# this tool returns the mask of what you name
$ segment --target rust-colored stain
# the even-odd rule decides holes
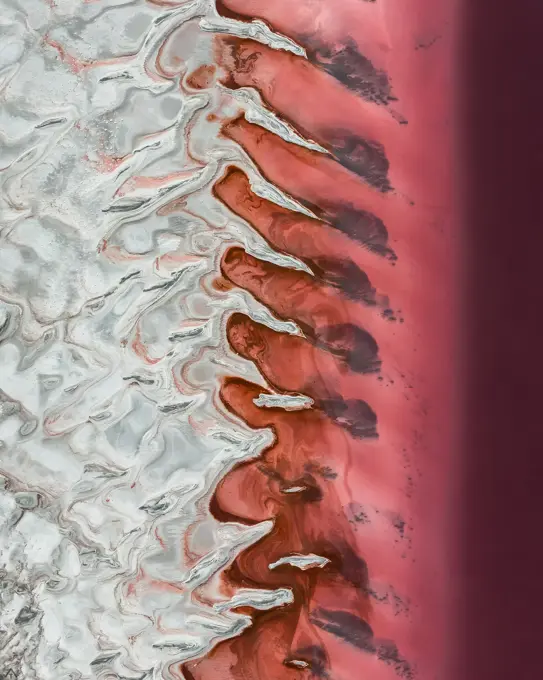
[[[239,116],[223,122],[222,134],[242,146],[264,177],[313,213],[313,217],[283,208],[255,194],[244,171],[232,164],[214,186],[214,195],[235,215],[243,218],[278,251],[297,257],[310,271],[288,269],[252,256],[239,246],[228,249],[221,259],[222,284],[244,289],[281,319],[296,321],[300,335],[277,332],[239,312],[230,317],[225,331],[232,350],[253,363],[274,393],[307,395],[314,401],[311,409],[289,411],[255,405],[262,388],[235,376],[225,379],[219,395],[229,412],[254,428],[272,427],[275,442],[256,460],[239,464],[219,483],[210,506],[216,519],[250,524],[271,519],[275,525],[269,535],[241,553],[223,576],[225,593],[237,587],[291,588],[295,604],[253,615],[254,625],[239,637],[219,644],[205,658],[184,664],[183,673],[193,680],[312,678],[385,680],[440,677],[436,665],[446,630],[445,610],[447,573],[442,534],[449,521],[446,494],[440,491],[449,469],[455,404],[452,357],[455,314],[456,228],[450,192],[451,121],[449,116],[451,65],[450,9],[422,0],[401,11],[394,3],[353,0],[290,3],[259,0],[222,0],[216,5],[223,16],[244,21],[259,19],[306,48],[308,59],[246,39],[218,36],[215,40],[218,79],[229,88],[255,87],[267,107],[299,133],[322,146],[322,152],[293,144]],[[268,566],[287,554],[316,554],[327,561],[309,569]]]

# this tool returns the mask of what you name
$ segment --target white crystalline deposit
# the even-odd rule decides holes
[[[233,373],[261,383],[257,370],[231,352],[224,341],[224,320],[231,310],[241,310],[276,328],[297,333],[295,324],[283,324],[243,291],[216,292],[210,285],[225,246],[238,243],[260,256],[281,263],[283,258],[214,199],[210,187],[232,160],[244,167],[260,193],[284,203],[289,200],[264,182],[240,147],[218,136],[218,125],[206,119],[210,112],[248,110],[248,119],[278,127],[254,96],[237,100],[219,85],[196,93],[183,85],[186,73],[211,61],[213,31],[243,30],[218,19],[213,3],[202,0],[158,4],[137,0],[0,0],[0,481],[0,677],[18,680],[60,680],[170,677],[177,662],[206,652],[217,641],[240,633],[251,621],[230,611],[215,578],[243,549],[272,529],[269,522],[249,529],[237,524],[220,525],[210,517],[206,504],[217,482],[236,462],[256,456],[271,439],[270,431],[254,432],[226,417],[215,394],[221,376]],[[289,591],[240,592],[233,600],[258,608],[278,606],[291,600]],[[283,50],[297,47],[256,24],[250,34]],[[192,593],[205,588],[205,607]],[[281,136],[295,135],[284,125],[276,130]],[[181,45],[177,58],[165,46]],[[286,266],[304,266],[285,257]]]

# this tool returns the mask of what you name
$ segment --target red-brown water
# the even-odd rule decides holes
[[[275,332],[238,312],[230,317],[226,334],[233,350],[254,363],[273,391],[311,396],[315,408],[299,411],[258,407],[253,403],[263,389],[234,376],[223,383],[221,397],[228,410],[254,428],[272,427],[276,442],[257,460],[239,465],[220,482],[212,502],[212,513],[220,520],[247,523],[274,520],[273,532],[238,557],[225,574],[225,591],[239,587],[292,588],[295,604],[256,615],[253,626],[238,638],[221,643],[203,660],[187,663],[183,673],[195,680],[305,678],[428,679],[438,677],[447,625],[448,550],[443,537],[451,523],[448,489],[454,488],[452,459],[456,417],[454,349],[458,231],[451,192],[453,6],[419,0],[402,9],[392,2],[341,1],[224,0],[218,4],[223,15],[245,20],[257,18],[306,47],[309,60],[247,40],[218,37],[215,44],[219,78],[231,88],[255,87],[267,105],[302,134],[328,149],[328,155],[293,145],[242,118],[224,121],[222,133],[240,144],[269,181],[312,210],[317,219],[286,210],[254,194],[245,173],[232,165],[214,187],[215,195],[235,214],[246,220],[276,249],[295,256],[308,265],[314,275],[258,260],[238,247],[228,250],[221,261],[222,285],[244,288],[281,318],[296,321],[304,337]],[[329,560],[326,566],[303,570],[286,565],[270,570],[269,564],[290,553],[319,555]]]

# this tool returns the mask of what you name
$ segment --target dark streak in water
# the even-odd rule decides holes
[[[376,305],[375,291],[366,273],[361,270],[355,263],[349,260],[340,260],[327,257],[313,258],[307,259],[307,263],[310,267],[316,276],[328,284],[339,289],[348,297],[353,300],[359,300],[368,305]]]
[[[322,609],[318,609],[310,615],[311,620],[314,624],[364,651],[370,653],[375,653],[376,650],[372,628],[366,621],[348,612],[340,611],[330,611]]]
[[[401,656],[397,647],[396,644],[390,641],[379,641],[377,648],[377,655],[380,660],[393,667],[397,675],[405,680],[413,680],[415,673],[410,663]]]
[[[327,327],[320,331],[319,337],[315,344],[326,349],[340,358],[347,364],[352,371],[364,374],[379,372],[381,363],[378,357],[378,345],[372,336],[362,329],[351,323],[347,323]]]
[[[377,431],[377,418],[375,413],[367,403],[361,400],[344,400],[339,396],[325,400],[319,400],[315,405],[323,410],[334,422],[347,430],[354,438],[375,438],[378,436]]]
[[[348,37],[342,46],[333,46],[322,44],[316,44],[308,50],[309,58],[348,88],[367,100],[377,104],[385,105],[394,100],[391,88],[387,74],[383,71],[375,68],[371,61],[359,52],[355,42]],[[306,42],[311,45],[310,37]]]
[[[348,132],[339,131],[327,131],[323,137],[330,146],[339,162],[348,169],[364,178],[367,183],[383,192],[388,192],[392,188],[388,178],[389,163],[382,145],[376,142],[367,141],[359,136]]]
[[[315,208],[317,214],[321,213],[325,219],[330,220],[333,226],[354,240],[362,244],[371,251],[388,259],[395,260],[396,256],[388,244],[388,232],[382,220],[375,215],[367,211],[357,209],[352,206],[346,205],[342,206],[330,206],[323,209]]]

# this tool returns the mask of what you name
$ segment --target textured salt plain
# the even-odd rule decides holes
[[[264,111],[250,94],[234,98],[219,87],[203,94],[185,85],[182,78],[210,60],[214,31],[248,35],[247,26],[217,17],[213,3],[202,0],[158,6],[142,1],[2,0],[0,23],[1,244],[0,253],[0,450],[3,487],[0,497],[1,556],[0,677],[44,679],[168,677],[168,664],[201,654],[216,640],[237,634],[248,624],[248,617],[230,612],[213,579],[241,550],[271,530],[270,521],[251,527],[213,521],[206,509],[211,488],[235,462],[257,456],[271,436],[266,430],[255,432],[226,416],[215,395],[220,376],[233,373],[261,383],[257,370],[228,350],[221,327],[229,310],[241,310],[274,328],[296,332],[294,323],[281,323],[243,291],[218,292],[211,286],[222,251],[228,244],[242,244],[255,255],[292,266],[296,262],[271,251],[262,239],[212,197],[211,186],[232,160],[246,169],[259,192],[280,201],[281,196],[254,172],[251,162],[235,143],[217,137],[218,125],[205,119],[211,113],[229,114],[245,108],[249,118],[289,137],[289,129]],[[289,591],[246,592],[235,596],[264,609],[289,600]],[[300,52],[295,43],[273,35],[262,24],[250,33],[266,43]],[[168,38],[174,34],[183,51],[168,54]],[[204,583],[196,599],[190,594]]]

